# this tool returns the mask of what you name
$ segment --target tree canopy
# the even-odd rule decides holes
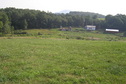
[[[5,33],[6,34],[12,32],[10,31],[11,29],[10,22],[8,17],[6,13],[4,12],[0,12],[0,32]]]
[[[118,29],[124,31],[126,30],[126,15],[118,14],[114,16],[110,15],[104,16],[96,13],[82,12],[72,12],[65,14],[55,14],[50,12],[46,12],[37,10],[21,9],[11,8],[6,8],[4,9],[0,9],[0,32],[7,33],[9,33],[11,29],[12,28],[16,30],[21,29],[31,29],[48,28],[46,29],[55,28],[59,28],[61,26],[66,27],[70,26],[75,27],[83,27],[87,25],[96,25],[97,27],[97,29],[102,29],[109,28]],[[100,18],[105,18],[104,20],[98,19]]]

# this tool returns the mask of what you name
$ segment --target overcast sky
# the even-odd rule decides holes
[[[52,13],[58,12],[64,10],[79,11],[88,12],[92,12],[99,13],[105,15],[110,14],[114,15],[119,14],[126,14],[126,8],[125,4],[126,0],[0,0],[0,8],[13,7],[17,8],[21,8],[26,9],[24,8],[33,9],[45,11],[54,12]]]

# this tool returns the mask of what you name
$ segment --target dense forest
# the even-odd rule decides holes
[[[96,13],[78,12],[72,12],[65,14],[55,14],[50,12],[46,12],[37,10],[21,9],[13,8],[3,8],[5,9],[0,9],[0,32],[5,33],[10,33],[15,30],[22,29],[35,29],[44,28],[48,29],[55,28],[59,28],[61,26],[66,27],[70,26],[75,27],[83,27],[87,25],[96,25],[97,27],[97,29],[104,29],[108,28],[115,29],[119,29],[121,31],[126,31],[126,15],[119,14],[115,15],[116,16],[110,15],[104,16]]]
[[[69,13],[70,15],[74,15],[87,16],[92,16],[90,17],[97,16],[99,18],[105,18],[105,16],[101,14],[89,12],[84,12],[74,11],[70,11]]]

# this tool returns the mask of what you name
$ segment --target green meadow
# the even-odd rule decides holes
[[[20,38],[19,37],[21,36],[17,35],[13,35],[13,37],[9,37],[3,38],[0,39],[0,84],[126,84],[126,43],[124,37],[123,39],[121,38],[117,35],[105,34],[101,34],[97,32],[88,32],[82,33],[82,31],[74,31],[76,32],[66,31],[46,30],[44,30],[48,32],[37,31],[37,33],[30,30],[24,30],[27,31],[29,35],[21,35],[24,37]],[[40,34],[42,35],[37,35],[38,32],[42,33]],[[111,37],[111,39],[107,38],[107,36]],[[80,36],[82,38],[77,38],[77,36],[79,37]]]
[[[103,31],[87,31],[83,28],[73,28],[72,31],[59,31],[59,29],[36,29],[22,30],[18,30],[14,32],[17,34],[13,34],[9,36],[10,35],[4,36],[9,38],[18,37],[22,37],[37,38],[45,38],[60,39],[69,39],[84,40],[91,40],[106,41],[121,41],[126,39],[121,37],[123,36],[123,33],[106,33]],[[24,33],[26,34],[21,34]]]

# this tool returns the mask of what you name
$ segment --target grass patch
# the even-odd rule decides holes
[[[31,84],[36,84],[40,83],[49,84],[98,84],[125,84],[126,82],[126,52],[126,48],[125,50],[126,43],[124,42],[110,41],[112,42],[106,41],[92,41],[78,40],[74,40],[68,39],[70,40],[60,39],[27,39],[21,38],[23,39],[0,39],[0,83],[3,84],[16,84],[21,83],[26,84],[30,83]]]

